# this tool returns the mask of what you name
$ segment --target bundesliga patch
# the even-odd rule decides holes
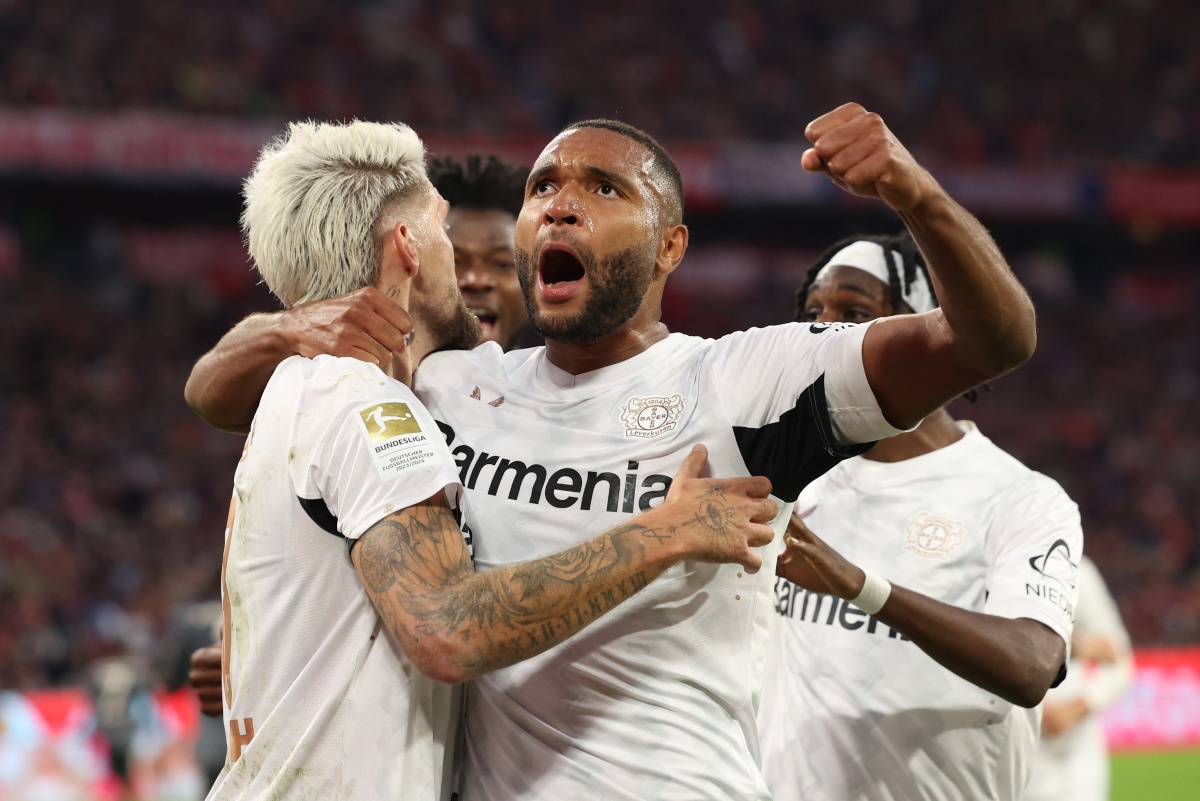
[[[620,420],[625,425],[625,437],[654,437],[673,430],[676,426],[684,408],[685,401],[681,395],[676,394],[668,397],[630,397],[621,408]]]
[[[413,468],[433,466],[440,464],[440,458],[432,440],[423,431],[419,421],[406,402],[394,400],[383,400],[359,407],[354,412],[358,419],[375,467],[381,478],[392,478]]]

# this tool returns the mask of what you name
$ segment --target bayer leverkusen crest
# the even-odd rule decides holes
[[[625,427],[625,437],[653,437],[674,430],[683,411],[685,402],[683,396],[677,394],[672,396],[654,397],[631,397],[621,408],[621,420]]]

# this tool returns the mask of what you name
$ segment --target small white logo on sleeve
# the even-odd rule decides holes
[[[366,445],[378,474],[384,479],[388,479],[414,468],[439,465],[441,461],[432,441],[423,430],[421,424],[406,402],[386,398],[360,407],[353,413],[366,440]]]
[[[921,512],[913,517],[907,525],[903,548],[921,557],[944,561],[953,550],[964,541],[966,531],[963,523],[926,512]]]
[[[620,420],[624,424],[626,437],[654,437],[673,430],[676,426],[683,411],[685,402],[683,396],[677,394],[667,397],[630,397],[621,408]]]

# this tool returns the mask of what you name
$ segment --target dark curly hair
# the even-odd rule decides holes
[[[905,231],[897,234],[887,235],[856,235],[842,239],[824,251],[808,271],[804,282],[796,294],[796,319],[802,321],[808,294],[818,274],[839,251],[855,242],[862,241],[874,242],[883,248],[888,271],[891,302],[894,313],[898,313],[899,305],[920,270],[925,276],[933,296],[933,288],[923,256],[909,233]],[[903,268],[903,275],[898,273],[892,253],[899,253]]]
[[[482,164],[482,155],[467,156],[465,166],[449,157],[431,162],[428,168],[428,175],[432,184],[452,207],[482,210],[500,210],[518,216],[524,202],[525,184],[530,169],[506,164],[494,156],[488,156],[486,164]]]

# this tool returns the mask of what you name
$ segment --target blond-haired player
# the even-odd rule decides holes
[[[299,123],[264,151],[245,187],[244,223],[254,264],[286,307],[362,289],[397,336],[412,321],[412,346],[380,365],[353,358],[292,356],[277,364],[266,383],[237,472],[222,569],[224,618],[223,691],[231,754],[208,798],[445,799],[450,794],[447,752],[458,717],[451,685],[530,657],[577,634],[679,562],[732,562],[751,573],[762,563],[752,548],[769,543],[776,510],[766,478],[699,479],[706,453],[699,447],[686,459],[662,505],[548,555],[476,573],[459,523],[465,509],[458,469],[437,424],[403,379],[424,356],[438,349],[472,347],[479,337],[479,324],[467,310],[456,287],[452,249],[444,229],[447,206],[425,177],[423,145],[409,127],[357,122],[346,125]]]

